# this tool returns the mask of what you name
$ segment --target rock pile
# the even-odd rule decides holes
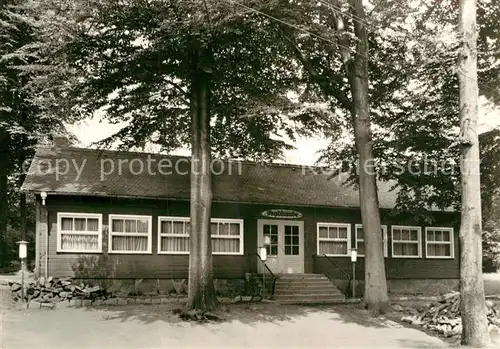
[[[427,328],[437,332],[446,337],[460,337],[462,332],[462,321],[460,315],[460,299],[458,291],[445,295],[441,301],[431,303],[428,307],[410,311],[412,315],[403,317],[402,321]],[[500,312],[492,301],[487,300],[487,315],[490,332],[494,332],[498,333],[500,330]],[[400,311],[406,311],[401,308]]]
[[[24,300],[35,300],[41,303],[55,303],[75,298],[82,299],[95,299],[106,298],[106,291],[98,286],[87,285],[82,283],[77,286],[71,278],[57,278],[49,277],[46,279],[43,276],[34,282],[25,283],[24,296]],[[14,282],[9,283],[11,288],[12,298],[16,301],[20,300],[22,296],[21,284]]]

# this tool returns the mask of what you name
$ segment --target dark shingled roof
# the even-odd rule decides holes
[[[44,191],[49,194],[95,196],[176,199],[190,200],[190,191],[189,158],[157,154],[74,148],[39,147],[37,151],[21,190],[39,193]],[[339,207],[359,207],[358,191],[354,187],[345,185],[345,176],[334,176],[325,168],[275,164],[261,164],[243,161],[223,162],[214,160],[213,193],[213,201]],[[394,208],[397,191],[390,191],[392,184],[383,181],[379,186],[379,199],[381,208]],[[141,173],[141,162],[144,169]],[[180,170],[175,172],[175,166]]]

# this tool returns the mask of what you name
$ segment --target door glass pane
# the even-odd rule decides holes
[[[271,235],[271,240],[270,238],[271,244],[277,244],[278,242],[278,236],[276,235]]]
[[[299,253],[299,233],[298,226],[295,226],[285,225],[285,237],[284,242],[285,246],[284,251],[285,249],[285,255],[298,255]]]
[[[276,256],[278,253],[278,227],[277,225],[273,225],[265,224],[263,227],[263,233],[264,237],[269,235],[270,240],[270,244],[266,246],[267,254],[270,256]]]
[[[271,246],[270,249],[270,251],[269,255],[276,256],[277,254],[278,249],[276,245],[275,246]]]

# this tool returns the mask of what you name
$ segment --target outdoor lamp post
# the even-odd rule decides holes
[[[265,247],[270,245],[270,236],[264,236],[264,242],[263,246],[260,247],[259,256],[262,262],[266,263],[265,262],[267,259],[267,247]],[[265,291],[265,271],[263,267],[263,287]]]
[[[23,240],[22,241],[18,241],[17,244],[19,244],[19,257],[21,261],[21,279],[22,277],[21,284],[21,300],[22,304],[24,301],[24,266],[25,260],[27,256],[27,246],[28,242]]]
[[[353,299],[356,298],[355,287],[356,289],[356,282],[355,267],[357,259],[357,249],[352,247],[351,252],[352,271],[353,286],[352,284],[352,297]]]

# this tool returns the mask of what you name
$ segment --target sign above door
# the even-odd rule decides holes
[[[302,213],[297,211],[285,209],[271,209],[262,212],[261,215],[265,217],[272,218],[299,218],[303,217]]]

